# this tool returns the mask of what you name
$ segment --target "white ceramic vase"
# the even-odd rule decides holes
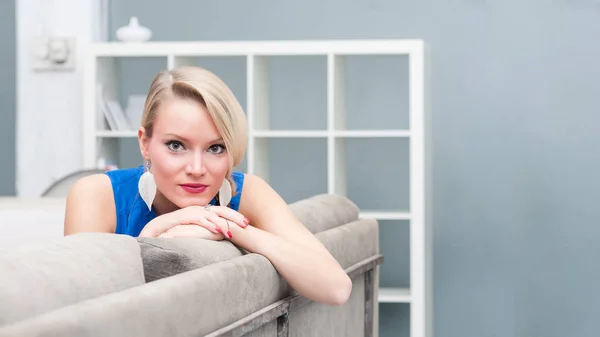
[[[140,25],[138,18],[134,16],[130,18],[128,26],[124,26],[117,29],[116,34],[117,39],[124,42],[142,42],[147,41],[151,38],[152,34],[151,30],[148,28]]]

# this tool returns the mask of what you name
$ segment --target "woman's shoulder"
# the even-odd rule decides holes
[[[252,188],[257,185],[261,187],[268,186],[268,183],[263,179],[261,177],[254,174],[241,172],[242,171],[232,171],[232,179],[236,184],[237,192],[241,193],[242,191],[246,191]]]
[[[75,233],[81,231],[91,231],[114,232],[115,224],[115,214],[109,210],[114,210],[114,203],[111,183],[109,178],[104,174],[94,174],[81,178],[75,182],[68,193],[65,217],[65,234]]]
[[[235,182],[240,184],[241,185],[252,185],[257,183],[260,184],[266,184],[266,181],[259,176],[254,174],[241,172],[242,171],[235,171],[233,172],[232,173],[232,178]]]
[[[263,212],[270,212],[273,210],[279,210],[284,209],[287,205],[280,195],[274,190],[267,180],[258,175],[250,174],[244,174],[243,194],[241,192],[239,203],[240,206],[239,211],[249,217],[253,216],[257,219],[265,217],[264,216]],[[268,208],[264,206],[268,204]]]
[[[94,174],[83,177],[76,182],[71,189],[72,194],[78,195],[82,194],[86,195],[100,192],[104,195],[109,195],[115,198],[124,194],[131,190],[137,192],[137,185],[140,177],[143,172],[143,166],[138,167],[118,169],[107,171],[103,173]]]
[[[249,173],[237,172],[232,173],[232,177],[236,183],[238,188],[237,189],[240,195],[240,199],[245,199],[240,194],[245,194],[247,198],[249,194],[253,198],[260,195],[267,189],[271,188],[268,182],[264,179],[257,175]]]
[[[99,173],[88,175],[77,180],[73,185],[70,190],[71,194],[75,194],[76,195],[89,193],[95,191],[111,191],[111,186],[110,179],[105,174]]]

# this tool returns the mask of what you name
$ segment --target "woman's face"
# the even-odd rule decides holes
[[[193,205],[206,205],[214,198],[222,184],[230,165],[225,145],[215,125],[207,111],[199,102],[189,99],[174,98],[163,103],[158,110],[154,121],[152,138],[142,141],[142,150],[147,158],[151,161],[151,170],[157,186],[158,192],[176,206],[182,208]]]

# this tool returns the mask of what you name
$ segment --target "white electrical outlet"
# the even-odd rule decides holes
[[[32,68],[36,71],[71,71],[75,69],[75,38],[71,37],[60,37],[49,36],[45,37],[33,37],[30,51]]]

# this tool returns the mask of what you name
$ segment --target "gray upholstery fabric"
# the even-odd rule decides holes
[[[356,337],[364,337],[364,274],[353,279],[353,288],[352,293],[346,305],[342,306],[329,306],[319,303],[310,303],[291,312],[289,316],[289,337],[314,337],[333,336]]]
[[[378,221],[371,219],[361,219],[317,234],[315,235],[324,245],[343,268],[347,268],[367,258],[379,253],[379,244]]]
[[[0,258],[0,326],[56,309],[64,306],[143,284],[144,278],[139,246],[135,239],[128,236],[97,233],[83,233],[64,237],[42,244],[3,253]]]
[[[256,254],[249,254],[234,259],[206,266],[203,268],[162,279],[137,287],[104,296],[95,300],[81,302],[4,328],[0,328],[0,336],[6,337],[51,336],[110,336],[114,337],[137,336],[154,337],[173,336],[201,336],[233,322],[282,298],[288,290],[286,285],[266,258]]]
[[[359,209],[354,203],[347,198],[339,195],[331,194],[320,194],[309,198],[298,201],[289,205],[292,211],[307,228],[313,233],[317,233],[348,223],[358,219]]]
[[[227,240],[220,241],[216,241],[193,238],[137,238],[140,245],[145,276],[147,282],[151,282],[159,279],[195,269],[243,255],[245,253]]]
[[[274,320],[270,322],[253,331],[249,333],[244,335],[244,337],[276,337],[277,335],[277,320]]]
[[[32,319],[26,320],[0,330],[0,336],[142,336],[202,336],[234,322],[290,294],[290,289],[266,258],[257,254],[248,254],[242,256],[207,265],[202,268],[158,280],[144,285],[66,307]],[[290,317],[295,336],[317,336],[316,332],[325,331],[333,333],[326,336],[354,336],[357,329],[362,332],[363,308],[362,299],[364,295],[362,276],[354,281],[353,293],[349,302],[344,308],[313,304],[309,304],[314,311],[302,309]],[[355,264],[377,252],[378,242],[377,221],[364,219],[316,234],[345,268]],[[249,336],[258,337],[267,336],[276,326],[272,323]],[[232,252],[223,245],[210,248]],[[315,327],[304,326],[308,322]]]

